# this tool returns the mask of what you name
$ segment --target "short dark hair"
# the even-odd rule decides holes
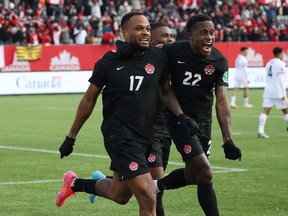
[[[193,26],[194,27],[198,22],[207,21],[212,21],[211,17],[206,14],[196,14],[189,18],[188,22],[186,24],[186,31],[189,32]]]
[[[158,28],[163,27],[170,27],[168,25],[160,22],[152,22],[154,23],[150,23],[151,31],[152,31]]]
[[[241,47],[240,51],[241,49],[241,52],[247,50],[249,48],[247,47]]]
[[[134,11],[135,12],[130,12],[124,15],[121,20],[121,24],[120,24],[121,26],[122,31],[128,21],[134,16],[138,15],[142,15],[145,16],[142,12]]]
[[[283,49],[279,47],[275,47],[273,50],[273,52],[274,56],[275,56],[283,52]]]

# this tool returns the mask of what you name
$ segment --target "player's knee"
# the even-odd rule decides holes
[[[128,203],[130,199],[130,197],[116,197],[112,200],[121,205],[124,205]]]
[[[202,184],[208,184],[212,183],[213,177],[211,168],[207,169],[205,169],[201,170],[201,179],[199,183]]]
[[[186,181],[190,184],[207,184],[212,183],[213,178],[212,171],[210,167],[206,167],[201,169],[194,171],[196,172],[190,173],[185,173],[185,177]]]

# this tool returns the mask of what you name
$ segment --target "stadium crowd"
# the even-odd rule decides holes
[[[142,11],[148,18],[150,22],[160,22],[168,24],[172,30],[176,40],[182,40],[185,36],[185,23],[191,15],[199,13],[205,13],[211,16],[215,25],[215,38],[216,42],[237,41],[288,41],[288,0],[269,0],[270,3],[266,4],[266,0],[259,1],[251,0],[230,0],[225,1],[215,0],[104,0],[10,0],[0,0],[0,45],[14,44],[19,45],[82,44],[113,44],[115,40],[120,38],[119,23],[123,15],[128,12],[135,10]]]

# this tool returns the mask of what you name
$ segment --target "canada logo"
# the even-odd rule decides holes
[[[193,148],[189,145],[184,145],[183,150],[186,154],[187,154],[191,153],[192,149]]]
[[[148,161],[151,163],[155,161],[156,160],[156,156],[154,154],[150,154],[148,158]]]
[[[152,64],[148,63],[149,64],[145,65],[145,71],[149,74],[153,74],[155,70],[155,68]]]
[[[210,75],[214,73],[215,69],[214,66],[210,65],[209,65],[205,67],[204,70],[204,71],[206,75]]]
[[[134,171],[138,170],[138,164],[135,162],[131,162],[129,165],[129,169],[132,171]]]

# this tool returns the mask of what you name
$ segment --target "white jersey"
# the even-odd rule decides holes
[[[270,98],[281,98],[286,97],[286,93],[285,76],[286,76],[285,71],[285,63],[281,60],[278,58],[272,58],[266,65],[266,83],[265,85],[263,97]]]
[[[239,54],[236,59],[235,61],[235,65],[236,69],[235,79],[238,80],[248,81],[248,74],[247,70],[248,68],[248,62],[247,58],[243,55],[241,54]]]

